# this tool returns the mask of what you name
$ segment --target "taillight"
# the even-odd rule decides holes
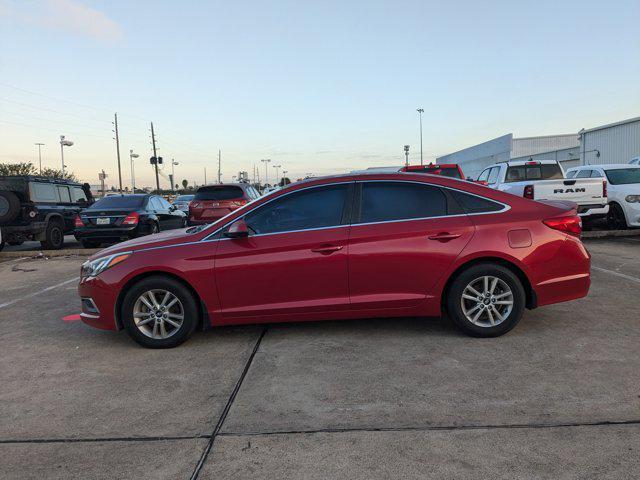
[[[577,215],[571,215],[567,216],[554,217],[543,220],[543,223],[549,227],[555,230],[561,231],[568,234],[579,238],[581,234],[582,230],[582,225],[581,218]]]
[[[603,180],[603,185],[602,194],[603,198],[606,198],[608,196],[607,187],[607,181],[605,180]]]
[[[247,202],[247,200],[245,199],[241,199],[232,202],[232,206],[239,207],[240,207],[246,204]]]
[[[80,216],[76,216],[74,222],[74,226],[77,227],[83,227],[84,225],[84,224]]]
[[[534,185],[530,184],[531,185],[526,185],[524,188],[523,197],[526,198],[530,199],[534,199]]]
[[[128,214],[123,221],[122,225],[137,225],[139,221],[139,214],[135,212],[131,212],[133,213]]]

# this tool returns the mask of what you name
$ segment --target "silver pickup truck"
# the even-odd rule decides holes
[[[520,161],[500,163],[492,165],[483,170],[476,181],[490,187],[516,195],[537,200],[555,200],[570,201],[578,204],[578,214],[583,217],[595,218],[605,217],[609,209],[607,201],[607,187],[606,180],[601,178],[567,179],[560,164],[553,160],[544,160],[540,161]]]

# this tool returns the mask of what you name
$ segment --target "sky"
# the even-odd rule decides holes
[[[116,147],[112,131],[113,113],[118,112],[124,186],[130,183],[129,149],[139,154],[136,164],[136,185],[153,185],[149,123],[153,120],[159,153],[165,160],[164,174],[170,173],[169,159],[175,158],[175,179],[203,184],[205,167],[209,183],[216,178],[218,149],[222,151],[223,181],[229,181],[242,169],[251,176],[255,165],[264,181],[266,158],[270,182],[274,180],[277,164],[292,178],[403,164],[403,144],[411,145],[410,162],[420,162],[419,108],[423,108],[423,148],[425,161],[510,132],[519,137],[567,133],[640,115],[640,4],[637,0],[600,2],[588,1],[485,2],[471,1],[248,1],[0,0],[0,162],[38,161],[37,141],[43,143],[43,165],[60,168],[60,134],[75,142],[64,151],[67,168],[92,185],[98,183],[98,171],[105,169],[110,185],[117,181]]]

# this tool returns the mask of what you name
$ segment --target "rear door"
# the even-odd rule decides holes
[[[219,241],[215,261],[215,273],[223,318],[228,318],[240,322],[254,322],[257,315],[263,320],[287,319],[287,315],[349,310],[349,299],[347,266],[348,246],[348,201],[351,182],[307,188],[280,196],[249,212],[243,217],[251,232],[249,237],[232,239],[222,237]]]
[[[425,183],[398,181],[367,181],[357,183],[355,215],[351,228],[349,243],[349,284],[352,309],[394,308],[415,306],[429,297],[435,284],[444,274],[472,237],[474,228],[467,215],[463,214],[445,189]]]

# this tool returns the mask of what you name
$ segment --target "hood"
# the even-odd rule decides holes
[[[186,233],[186,229],[176,229],[152,235],[149,235],[133,239],[113,245],[99,251],[91,256],[90,260],[112,254],[127,251],[135,251],[156,246],[164,246],[187,242],[188,241],[196,241],[202,236],[198,233]]]

